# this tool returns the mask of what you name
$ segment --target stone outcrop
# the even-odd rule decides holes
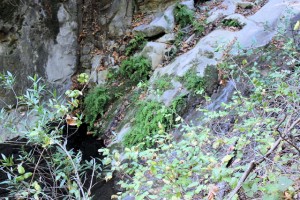
[[[31,84],[27,77],[37,74],[47,82],[59,89],[64,90],[70,86],[71,82],[71,75],[76,71],[77,59],[76,55],[77,51],[77,5],[75,0],[61,1],[57,0],[31,1],[27,0],[19,1],[15,4],[8,0],[1,1],[0,10],[0,72],[4,72],[9,71],[16,76],[17,80],[14,90],[19,94],[23,93]],[[0,92],[0,98],[5,102],[9,104],[14,104],[14,95],[2,88]],[[6,104],[0,102],[0,108]]]
[[[137,7],[138,11],[142,12],[143,13],[155,13],[164,11],[167,7],[178,1],[174,0],[135,0]]]
[[[91,61],[93,57],[93,52],[95,49],[102,50],[106,50],[110,45],[112,40],[118,39],[121,36],[125,35],[125,33],[129,31],[129,26],[130,28],[133,12],[133,1],[125,0],[109,0],[101,1],[92,0],[88,1],[80,1],[78,8],[79,15],[80,19],[79,26],[79,43],[81,47],[80,50],[80,67],[86,69],[91,69]]]
[[[178,81],[178,77],[183,77],[189,70],[194,69],[198,76],[204,76],[207,68],[215,66],[222,61],[224,50],[230,42],[235,42],[238,46],[233,45],[229,53],[234,56],[239,53],[239,48],[248,49],[260,47],[269,43],[278,31],[279,26],[285,30],[291,25],[286,23],[290,16],[294,22],[298,19],[296,15],[299,1],[291,2],[280,0],[271,0],[252,16],[245,16],[235,13],[236,8],[241,5],[241,1],[235,0],[224,0],[222,6],[214,8],[208,14],[208,22],[214,22],[220,17],[228,19],[236,19],[244,25],[241,29],[234,32],[221,27],[209,33],[204,37],[191,49],[177,57],[170,63],[162,67],[165,55],[175,38],[173,31],[175,26],[173,11],[175,1],[169,0],[160,1],[154,0],[137,0],[133,1],[125,0],[108,0],[98,1],[94,0],[82,1],[68,0],[22,1],[17,5],[9,5],[8,0],[4,0],[0,7],[0,71],[10,71],[17,76],[18,83],[14,89],[20,93],[30,85],[26,80],[27,75],[39,74],[49,83],[58,88],[65,89],[71,85],[71,76],[78,70],[90,72],[92,81],[98,84],[104,84],[108,71],[106,67],[117,68],[118,63],[112,53],[117,49],[126,48],[117,42],[130,32],[130,26],[134,11],[140,11],[148,14],[152,12],[154,19],[147,25],[142,25],[136,28],[133,32],[144,34],[154,41],[149,42],[140,54],[149,59],[152,65],[154,72],[150,80],[150,87],[156,80],[165,75],[173,78],[171,82],[173,87],[157,97],[149,96],[144,98],[155,99],[169,105],[171,101],[179,95],[184,95],[188,93],[183,84]],[[0,88],[0,99],[13,104],[12,95]],[[194,10],[194,0],[181,2]],[[0,107],[5,106],[0,101]]]
[[[164,54],[167,47],[167,45],[163,43],[153,42],[148,42],[146,46],[144,48],[141,53],[142,56],[150,60],[150,62],[152,66],[152,70],[155,70],[161,64],[162,64],[164,58]]]
[[[175,21],[173,13],[174,7],[175,6],[170,6],[167,10],[153,20],[150,24],[146,25],[141,25],[133,29],[133,33],[136,34],[142,34],[146,36],[147,37],[153,37],[158,35],[172,32],[175,26]]]
[[[189,70],[194,69],[198,76],[202,77],[206,76],[210,76],[211,83],[215,82],[218,78],[215,70],[212,75],[206,74],[208,69],[212,68],[222,61],[224,53],[228,53],[232,56],[238,55],[238,54],[241,49],[246,50],[258,48],[264,46],[270,42],[279,31],[283,31],[288,34],[289,27],[291,27],[291,23],[295,23],[299,18],[298,12],[296,10],[300,8],[299,1],[287,3],[282,0],[272,0],[265,5],[257,12],[251,16],[245,17],[239,14],[232,12],[222,13],[229,19],[235,19],[244,24],[243,29],[236,31],[232,31],[224,29],[218,29],[213,31],[199,40],[196,46],[192,49],[174,59],[174,61],[165,66],[156,68],[150,80],[150,89],[157,80],[164,76],[172,77],[171,82],[173,86],[172,89],[167,90],[160,96],[149,92],[146,98],[156,100],[162,102],[168,106],[172,101],[174,99],[180,95],[185,95],[189,93],[184,87],[184,85],[177,81],[179,77],[183,77]],[[221,103],[228,100],[234,84],[231,84],[222,91],[220,92],[219,97],[216,97],[216,102],[210,105],[211,109],[217,109]],[[196,121],[201,114],[200,111],[195,111],[191,113],[186,113],[189,119],[187,120]],[[121,135],[117,136],[117,141],[123,141],[120,137],[130,130],[127,123],[127,126],[120,129]],[[224,2],[225,7],[229,8],[232,6],[236,7],[237,5],[235,1],[225,1]],[[216,13],[223,12],[225,8],[219,8],[219,10],[215,8]],[[216,14],[210,13],[212,17]],[[229,47],[229,51],[225,48]]]

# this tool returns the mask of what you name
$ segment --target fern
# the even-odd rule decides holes
[[[105,106],[106,108],[111,98],[106,88],[102,87],[97,87],[93,89],[92,89],[85,98],[84,101],[84,108],[85,120],[88,124],[89,122],[90,127],[93,127],[94,125],[95,120],[96,120],[98,115],[103,116],[103,115],[105,111]]]
[[[194,11],[189,9],[187,6],[177,3],[174,11],[175,19],[178,24],[182,27],[184,27],[190,24],[194,21]]]
[[[146,44],[147,41],[146,40],[144,35],[142,34],[137,34],[134,38],[130,40],[127,47],[126,48],[126,53],[125,51],[126,56],[129,56],[130,55],[135,51],[143,49]]]
[[[140,144],[142,148],[147,148],[155,145],[151,139],[154,135],[161,134],[168,130],[173,126],[174,118],[174,110],[171,108],[169,108],[158,102],[154,101],[147,101],[145,102],[141,102],[137,111],[137,114],[134,121],[132,129],[129,133],[127,133],[124,139],[124,146],[131,147]]]
[[[129,59],[125,60],[121,63],[120,71],[121,75],[127,77],[132,81],[135,83],[142,81],[144,81],[148,79],[150,75],[151,71],[151,66],[149,60],[143,57],[139,56],[134,56],[136,57],[130,57]]]

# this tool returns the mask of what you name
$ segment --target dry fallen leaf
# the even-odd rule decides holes
[[[89,131],[85,134],[90,135],[92,135],[96,132]]]
[[[218,186],[211,184],[210,186],[209,184],[209,189],[208,200],[214,200],[217,193],[219,189]]]
[[[117,62],[119,59],[119,55],[115,50],[112,55]]]
[[[227,80],[223,79],[221,79],[219,83],[221,86],[226,86],[227,82]]]
[[[66,121],[69,126],[77,126],[77,117],[72,117],[69,115],[66,116]]]
[[[285,193],[284,191],[284,200],[292,200],[293,199],[291,194],[290,193],[286,191]]]

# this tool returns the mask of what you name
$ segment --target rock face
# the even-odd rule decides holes
[[[17,1],[17,4],[13,4],[8,0],[1,1],[0,10],[0,72],[11,71],[17,78],[17,82],[14,89],[19,94],[29,87],[31,83],[26,78],[37,74],[45,79],[44,80],[59,89],[64,89],[69,87],[71,82],[71,75],[75,72],[76,68],[77,34],[77,14],[76,16],[77,5],[75,0],[60,1],[56,0],[32,1],[29,0]],[[14,98],[12,94],[0,88],[0,98],[9,104],[14,104]],[[0,107],[4,106],[3,102],[0,102]]]
[[[92,61],[91,63],[93,57],[92,52],[96,49],[103,50],[107,48],[111,45],[111,40],[117,39],[119,37],[124,35],[128,29],[131,23],[133,12],[133,1],[123,0],[106,0],[102,1],[92,0],[90,1],[80,1],[79,6],[79,16],[80,20],[79,25],[79,43],[81,47],[80,50],[80,67],[87,69],[91,69]]]
[[[134,34],[138,34],[140,33],[146,36],[147,37],[153,37],[158,35],[172,32],[175,26],[175,21],[173,13],[174,7],[175,6],[170,6],[164,13],[154,19],[151,23],[147,25],[143,25],[136,27],[133,31]]]
[[[23,93],[31,84],[26,77],[36,74],[42,77],[49,84],[57,89],[63,91],[67,89],[71,86],[71,76],[80,68],[92,69],[93,57],[92,52],[96,49],[103,49],[111,45],[110,41],[125,34],[131,23],[133,12],[133,1],[123,0],[86,1],[68,0],[52,0],[34,1],[26,0],[20,1],[16,4],[12,4],[10,0],[2,0],[0,7],[0,73],[8,71],[17,76],[17,82],[14,89],[19,94]],[[8,104],[15,104],[15,96],[10,92],[0,88],[0,98]],[[102,60],[112,65],[111,59],[106,57]],[[0,108],[7,105],[0,100]]]
[[[70,78],[76,69],[76,62],[77,57],[76,53],[77,47],[77,27],[76,16],[72,16],[70,13],[76,11],[75,3],[73,3],[71,9],[61,4],[58,11],[57,15],[60,26],[59,32],[53,44],[51,42],[50,46],[48,58],[46,66],[46,70],[47,78],[50,83],[56,83],[61,84],[66,83],[70,83]]]
[[[291,24],[290,18],[294,24],[299,18],[299,5],[299,1],[287,3],[283,0],[274,0],[267,3],[259,10],[254,15],[245,17],[239,14],[235,14],[235,9],[239,4],[234,0],[224,0],[224,7],[213,9],[216,13],[210,12],[210,18],[213,22],[220,14],[228,19],[235,19],[244,25],[241,30],[236,31],[232,31],[220,28],[211,32],[204,37],[200,39],[194,48],[177,57],[170,63],[164,66],[156,68],[150,79],[150,88],[154,86],[155,81],[166,76],[171,77],[172,88],[165,91],[160,95],[148,93],[147,99],[152,99],[162,102],[168,106],[172,100],[181,95],[185,95],[190,92],[185,89],[183,84],[176,81],[179,77],[183,77],[189,70],[194,69],[198,76],[203,77],[208,75],[207,70],[215,68],[216,65],[222,61],[224,54],[228,53],[232,56],[238,55],[239,51],[253,49],[267,45],[278,32],[284,30],[286,33]],[[211,109],[218,109],[221,103],[228,101],[233,90],[235,83],[230,82],[230,84],[218,93],[214,101],[208,108]],[[192,121],[196,123],[198,118],[202,113],[199,111],[186,113],[188,121]],[[150,51],[153,56],[155,51],[151,46],[157,43],[149,42],[142,52],[144,51],[146,58]],[[122,137],[129,128],[121,128],[117,141],[122,141]],[[215,70],[211,76],[211,82],[219,81]],[[156,41],[164,42],[168,40],[163,37]],[[153,57],[147,57],[153,62]],[[155,58],[159,58],[157,54]]]
[[[167,45],[163,43],[153,42],[148,42],[141,53],[142,56],[149,59],[152,66],[153,71],[154,70],[161,64],[162,64],[164,54],[167,47]]]
[[[137,6],[139,11],[141,11],[143,13],[147,13],[160,12],[165,10],[165,8],[166,8],[176,2],[178,2],[175,0],[135,0]]]

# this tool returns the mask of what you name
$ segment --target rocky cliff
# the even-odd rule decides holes
[[[15,88],[18,95],[30,86],[27,77],[37,74],[45,79],[45,81],[59,89],[65,89],[69,87],[72,74],[75,72],[77,65],[77,55],[78,45],[77,41],[78,35],[77,10],[77,4],[75,0],[65,1],[23,1],[19,0],[15,1],[5,0],[1,3],[0,32],[1,37],[0,44],[0,72],[9,71],[17,76],[17,81]],[[1,98],[9,104],[13,104],[12,99],[12,94],[2,89],[1,90]],[[3,103],[0,103],[2,108]]]
[[[161,195],[158,191],[163,188],[166,195],[173,195],[172,187],[179,191],[173,199],[191,199],[181,195],[192,195],[194,199],[202,199],[207,196],[219,196],[222,200],[234,183],[227,176],[235,171],[237,181],[246,163],[254,157],[258,165],[271,154],[267,154],[261,161],[262,152],[266,152],[278,137],[279,127],[286,118],[287,103],[291,108],[291,117],[286,122],[285,132],[289,124],[295,126],[290,119],[297,117],[298,95],[297,81],[291,74],[297,70],[299,47],[300,1],[272,0],[226,0],[222,1],[164,0],[41,0],[3,0],[0,6],[0,73],[11,72],[17,76],[14,90],[18,96],[32,84],[26,78],[36,73],[52,88],[57,89],[61,94],[70,88],[77,89],[68,99],[73,109],[69,110],[62,105],[55,105],[52,109],[64,112],[58,119],[73,126],[81,114],[84,129],[75,142],[84,145],[76,150],[88,151],[93,149],[93,155],[98,155],[97,146],[91,148],[92,141],[98,144],[98,140],[91,138],[84,143],[81,139],[85,136],[95,134],[109,149],[114,151],[115,169],[119,169],[124,160],[130,164],[131,156],[136,158],[132,165],[146,171],[128,176],[119,175],[129,183],[120,186],[128,189],[122,194],[124,199],[131,199],[133,193],[141,198],[151,193],[152,198]],[[43,134],[47,138],[46,145],[52,145],[50,135],[44,133],[44,125],[37,134],[33,128],[39,114],[18,110],[7,114],[14,121],[17,116],[21,116],[27,124],[22,127],[15,126],[17,134],[25,127],[31,135]],[[14,97],[15,93],[0,87],[0,108],[15,104]],[[83,77],[90,77],[86,85],[79,83],[77,74],[84,72]],[[234,93],[239,94],[235,98],[233,109],[221,105],[230,101]],[[208,177],[201,187],[195,188],[202,180],[202,172]],[[274,81],[289,80],[290,87],[285,83],[277,85]],[[7,129],[0,122],[0,135]],[[210,189],[207,183],[212,183],[217,189]],[[253,127],[260,127],[259,131],[252,133]],[[54,120],[48,116],[42,120]],[[271,125],[280,123],[276,129]],[[290,138],[283,137],[279,143]],[[190,193],[191,188],[199,193]],[[289,187],[284,192],[293,192]],[[138,155],[137,147],[143,155]],[[181,170],[187,172],[183,177]],[[69,140],[66,135],[64,144]],[[256,190],[256,196],[262,195]],[[296,101],[290,104],[287,100]],[[298,149],[297,144],[291,143]],[[7,120],[3,116],[0,120]]]

